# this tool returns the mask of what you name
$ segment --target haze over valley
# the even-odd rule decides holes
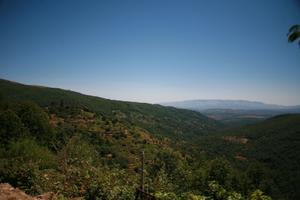
[[[300,113],[300,105],[288,106],[272,104],[268,104],[256,101],[238,100],[225,100],[209,99],[211,100],[205,99],[207,100],[191,100],[171,102],[160,103],[161,105],[192,110],[200,112],[205,115],[209,117],[223,122],[229,125],[251,124],[278,115],[293,113]]]

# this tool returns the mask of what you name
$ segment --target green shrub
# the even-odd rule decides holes
[[[53,136],[53,131],[49,123],[49,119],[47,114],[40,107],[33,103],[29,102],[27,103],[22,103],[17,109],[18,116],[19,116],[22,122],[29,130],[32,136],[36,138],[41,142],[47,144],[50,142]]]
[[[26,133],[26,131],[20,119],[15,113],[15,112],[9,109],[8,110],[2,111],[0,111],[0,137],[1,145],[7,145],[9,142],[10,141],[21,137],[25,135]]]
[[[272,198],[266,195],[260,190],[258,190],[260,189],[256,190],[250,195],[249,200],[271,200]]]
[[[57,165],[55,157],[51,151],[47,148],[39,145],[37,143],[34,139],[24,138],[26,139],[21,139],[15,142],[11,142],[9,146],[9,150],[7,153],[11,159],[16,159],[24,162],[25,163],[36,163],[39,167],[39,169],[56,168]]]
[[[51,168],[57,168],[57,163],[53,154],[45,147],[40,146],[32,139],[26,138],[11,142],[10,143],[7,150],[2,152],[0,156],[0,182],[7,182],[13,185],[22,189],[31,194],[37,194],[43,191],[43,189],[39,183],[39,176],[40,170]]]

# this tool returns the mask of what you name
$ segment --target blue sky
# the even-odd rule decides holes
[[[300,104],[300,48],[295,44],[288,43],[286,36],[289,27],[300,22],[300,0],[230,0],[226,1],[218,0],[183,0],[179,1],[173,0],[106,0],[93,1],[65,0],[38,0],[32,1],[0,0],[0,77],[24,83],[64,88],[107,98],[144,102],[158,102],[191,99],[242,99],[289,105]]]

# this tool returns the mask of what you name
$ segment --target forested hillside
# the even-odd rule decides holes
[[[300,174],[300,114],[287,114],[271,118],[259,123],[226,130],[216,135],[202,138],[198,140],[198,144],[203,147],[211,158],[222,154],[233,163],[241,169],[245,169],[250,166],[250,173],[253,173],[252,177],[257,186],[258,185],[265,188],[264,190],[274,194],[277,198],[290,199],[300,199],[300,186],[299,188]]]
[[[87,109],[98,114],[99,115],[113,118],[128,124],[132,123],[138,125],[159,136],[168,136],[174,138],[193,138],[194,136],[201,135],[213,132],[219,128],[221,124],[202,115],[200,113],[181,109],[170,108],[159,105],[155,105],[143,103],[139,103],[118,101],[85,95],[76,92],[53,88],[26,85],[4,80],[0,80],[0,92],[6,99],[15,101],[18,100],[32,101],[43,107],[51,107],[60,105],[64,107],[79,107],[83,109]]]
[[[222,131],[223,126],[217,122],[209,119],[196,112],[148,104],[114,101],[63,90],[43,87],[29,86],[2,80],[0,86],[1,97],[0,102],[0,182],[8,183],[33,195],[49,192],[54,192],[59,200],[78,197],[89,199],[100,199],[115,200],[134,199],[136,189],[139,185],[140,162],[141,152],[145,151],[145,187],[148,192],[163,200],[174,199],[252,199],[280,199],[298,199],[297,185],[299,169],[298,165],[299,149],[299,115],[280,116],[256,125]]]

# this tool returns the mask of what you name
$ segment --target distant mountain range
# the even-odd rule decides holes
[[[263,102],[240,100],[186,100],[188,101],[169,102],[165,103],[161,103],[161,105],[174,107],[179,108],[187,109],[200,112],[208,117],[222,122],[225,124],[233,126],[237,126],[256,123],[263,120],[274,116],[279,115],[290,113],[300,113],[300,106],[287,106],[271,104],[261,103]]]
[[[260,102],[255,101],[239,100],[219,100],[215,99],[217,100],[191,100],[181,101],[171,102],[159,103],[162,105],[166,106],[170,106],[178,108],[190,109],[191,110],[202,111],[210,109],[221,109],[240,110],[274,110],[281,111],[296,112],[300,112],[300,105],[294,106],[287,106],[272,104],[268,104]]]

